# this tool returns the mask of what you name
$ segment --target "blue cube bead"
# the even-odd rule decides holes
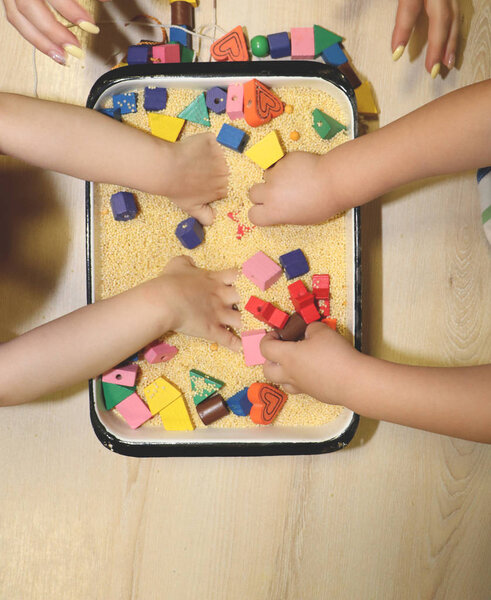
[[[226,402],[231,411],[238,416],[249,416],[252,405],[247,396],[248,387],[245,387],[230,398]]]
[[[175,27],[171,26],[169,34],[169,42],[177,42],[187,47],[191,47],[191,37],[185,30]],[[178,27],[184,27],[189,30],[189,27],[185,25],[181,25]]]
[[[191,217],[184,220],[178,224],[175,233],[181,243],[185,248],[192,249],[198,246],[204,240],[204,231],[202,225],[194,218]]]
[[[270,50],[270,54],[271,58],[276,59],[286,57],[291,55],[291,43],[287,32],[280,32],[282,33],[271,34],[267,36],[269,44]]]
[[[106,115],[119,121],[122,121],[121,110],[118,108],[102,108],[97,110],[99,112]]]
[[[128,65],[141,64],[145,64],[149,61],[149,57],[150,45],[133,45],[128,47],[127,57],[127,61]]]
[[[127,192],[119,192],[114,194],[113,194],[110,200],[112,210],[115,221],[126,221],[135,218],[138,211],[133,193]]]
[[[344,52],[339,43],[337,43],[325,49],[321,54],[322,57],[325,63],[335,66],[339,66],[348,62],[348,60]]]
[[[206,96],[206,104],[209,110],[213,111],[217,114],[221,114],[225,112],[226,108],[227,92],[219,87],[214,87],[207,91]]]
[[[144,109],[147,111],[158,111],[162,110],[166,108],[167,100],[167,88],[152,88],[146,87],[144,94]]]
[[[121,115],[137,112],[137,93],[127,93],[125,94],[118,94],[113,96],[113,107],[121,110]]]
[[[241,130],[225,123],[224,123],[221,128],[219,133],[216,139],[221,144],[237,152],[242,153],[246,144],[248,139],[248,135]]]
[[[309,271],[309,265],[301,249],[297,249],[279,257],[279,261],[285,272],[287,279],[291,279],[303,275]]]

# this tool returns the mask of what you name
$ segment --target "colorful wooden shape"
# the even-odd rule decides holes
[[[306,329],[307,325],[305,321],[299,313],[295,312],[289,318],[285,326],[281,329],[275,328],[276,333],[278,334],[281,340],[286,341],[298,341],[304,339]]]
[[[171,25],[186,25],[189,29],[193,30],[195,25],[194,12],[192,5],[188,2],[182,0],[178,0],[171,3]]]
[[[110,383],[102,382],[102,388],[105,406],[109,410],[113,408],[122,401],[129,396],[135,392],[135,387],[127,387]]]
[[[192,48],[178,44],[180,48],[181,63],[192,63],[194,60],[195,53],[192,49]]]
[[[168,344],[157,340],[148,346],[144,353],[144,357],[147,362],[151,364],[166,362],[172,359],[178,352],[177,347]]]
[[[248,140],[248,136],[245,132],[226,123],[224,122],[216,139],[221,144],[239,153],[242,153]]]
[[[244,355],[245,363],[248,366],[252,366],[262,364],[264,364],[265,360],[260,351],[260,343],[262,338],[266,335],[266,331],[263,328],[258,330],[250,330],[241,334],[241,338]]]
[[[202,225],[193,217],[189,217],[179,223],[175,231],[175,234],[183,246],[188,249],[193,249],[202,243],[204,236],[204,230]]]
[[[116,409],[121,415],[132,429],[136,429],[151,418],[152,414],[149,409],[136,392],[135,392],[118,404]]]
[[[313,274],[312,277],[312,290],[317,300],[329,299],[330,293],[330,278],[329,274]]]
[[[249,299],[244,308],[259,320],[263,322],[267,322],[267,318],[272,312],[273,305],[252,295]]]
[[[157,113],[149,113],[148,115],[151,133],[156,136],[167,141],[172,142],[176,141],[183,127],[185,120],[180,118],[170,116]]]
[[[210,52],[213,58],[218,62],[231,61],[248,61],[249,59],[248,49],[245,37],[241,26],[238,26],[214,42],[210,48]]]
[[[267,289],[280,279],[282,272],[281,267],[265,254],[261,251],[259,251],[242,264],[242,274],[263,291]]]
[[[244,118],[243,103],[244,105],[244,89],[242,84],[232,84],[228,86],[227,92],[226,109],[227,114],[232,121],[237,119]]]
[[[272,423],[279,413],[287,400],[287,395],[276,387],[265,383],[257,383],[251,385],[248,390],[248,398],[252,405],[250,413],[251,420],[255,423],[266,425]]]
[[[163,44],[161,45],[157,45],[152,47],[152,59],[151,59],[153,63],[180,63],[180,48],[179,44]]]
[[[144,396],[152,415],[155,415],[180,397],[182,393],[174,385],[162,377],[159,377],[144,388]]]
[[[272,131],[244,153],[263,169],[267,169],[274,164],[284,156],[284,152],[279,140],[278,135],[276,131]]]
[[[308,295],[308,291],[303,281],[299,280],[295,282],[288,285],[289,294],[291,299],[299,299],[304,296]]]
[[[159,412],[165,430],[170,431],[191,431],[195,429],[194,425],[189,414],[186,403],[182,395]]]
[[[205,98],[204,91],[199,96],[192,101],[178,116],[180,118],[208,127],[211,125]]]
[[[271,58],[276,59],[287,57],[291,55],[291,45],[290,38],[287,32],[281,32],[279,33],[271,34],[267,36]]]
[[[102,109],[97,109],[98,111],[99,112],[110,117],[122,122],[121,109],[117,108],[100,108]]]
[[[215,394],[197,405],[196,408],[198,414],[204,425],[209,425],[226,416],[229,414],[229,409],[223,398],[220,394]]]
[[[317,56],[321,54],[325,49],[337,43],[342,42],[343,38],[332,32],[318,25],[313,26],[314,35],[315,55]]]
[[[320,320],[321,316],[319,312],[314,303],[312,303],[300,308],[299,312],[301,316],[307,324]]]
[[[171,26],[169,34],[169,42],[178,42],[183,46],[188,47],[192,45],[191,35],[186,31],[190,28],[185,25],[180,25],[179,27]]]
[[[136,216],[138,211],[134,196],[131,192],[117,192],[111,196],[110,203],[114,219],[117,221],[126,221],[134,219]]]
[[[334,44],[323,51],[321,55],[325,63],[335,66],[339,66],[343,64],[348,62],[348,59],[340,45],[341,44]]]
[[[128,65],[141,64],[145,64],[149,62],[150,52],[150,46],[146,45],[133,45],[128,47],[127,57],[127,61]]]
[[[199,5],[198,4],[197,0],[183,0],[183,1],[189,4],[194,8],[195,8]],[[172,6],[173,3],[180,3],[181,0],[169,0],[169,2]]]
[[[376,105],[373,94],[372,88],[370,82],[364,81],[359,87],[355,89],[355,94],[359,113],[367,115],[376,116],[379,112]]]
[[[106,383],[110,383],[115,384],[122,385],[126,387],[134,387],[139,368],[138,365],[131,364],[109,370],[102,375],[102,381]]]
[[[144,109],[147,111],[156,111],[165,110],[167,103],[167,98],[168,96],[166,88],[157,87],[155,88],[145,87],[144,96]]]
[[[301,249],[297,249],[295,250],[284,254],[279,257],[279,260],[285,272],[287,279],[295,278],[305,274],[310,270],[306,259]]]
[[[120,109],[122,115],[137,112],[137,93],[125,93],[123,94],[118,94],[113,96],[113,107]]]
[[[317,305],[320,313],[323,318],[325,317],[329,317],[330,315],[330,303],[329,299],[323,299],[318,301]]]
[[[248,416],[250,412],[252,405],[247,396],[248,387],[244,387],[244,388],[235,394],[226,401],[229,408],[235,415],[240,416]]]
[[[322,319],[322,323],[326,324],[328,326],[335,331],[336,331],[337,321],[337,319],[332,317],[329,317]]]
[[[312,125],[320,137],[324,139],[331,139],[338,133],[343,130],[346,130],[346,127],[319,109],[315,109],[312,113]]]
[[[265,57],[269,54],[269,46],[268,37],[261,35],[257,35],[251,39],[250,43],[251,47],[251,51],[253,55],[260,58]]]
[[[280,329],[284,328],[289,318],[288,314],[275,307],[268,319],[267,324],[276,329]]]
[[[314,32],[313,27],[302,27],[300,28],[292,28],[290,32],[291,36],[291,56],[293,60],[312,59],[315,57],[315,53]]]
[[[196,406],[197,405],[204,401],[224,386],[223,382],[196,369],[192,369],[189,373],[190,375],[191,387],[193,394],[193,400]]]
[[[280,98],[265,85],[256,79],[252,79],[244,84],[244,115],[247,123],[254,128],[269,122],[272,119],[282,114],[284,110],[284,105]]]
[[[225,112],[226,108],[227,100],[227,92],[219,87],[215,86],[206,92],[206,104],[207,108],[217,114],[221,114]]]
[[[356,73],[348,61],[345,63],[338,66],[339,71],[347,78],[354,90],[362,84]]]

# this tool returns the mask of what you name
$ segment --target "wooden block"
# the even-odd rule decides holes
[[[300,314],[306,323],[307,324],[320,320],[321,316],[314,303],[310,303],[299,310]]]
[[[302,280],[298,280],[293,283],[288,285],[289,294],[291,299],[297,299],[308,294],[308,290]]]
[[[244,387],[244,388],[231,397],[226,400],[227,404],[229,408],[232,412],[238,416],[248,416],[250,412],[252,405],[247,396],[248,387]]]
[[[305,321],[299,313],[295,312],[289,318],[283,329],[274,328],[278,334],[281,340],[286,341],[298,341],[304,339],[306,329],[307,325]]]
[[[331,139],[342,130],[346,130],[346,127],[319,109],[315,109],[312,113],[312,125],[320,137],[324,139]]]
[[[255,423],[266,425],[272,423],[284,405],[287,399],[287,395],[276,387],[265,383],[253,383],[248,390],[248,398],[252,405],[250,413],[251,420]]]
[[[203,92],[188,105],[177,117],[208,127],[211,127],[207,105],[206,107],[205,93]]]
[[[180,118],[170,116],[157,113],[149,113],[148,115],[151,133],[156,136],[167,141],[172,142],[176,141],[183,127],[185,120]]]
[[[127,61],[128,65],[139,64],[145,64],[149,62],[150,52],[150,46],[146,45],[133,45],[128,47],[127,57]]]
[[[241,26],[238,26],[217,40],[211,45],[210,52],[212,56],[215,60],[220,62],[229,61],[233,62],[240,61],[248,61],[249,59],[248,48],[243,31]]]
[[[176,355],[178,351],[177,347],[168,344],[164,342],[159,342],[158,340],[148,346],[144,353],[144,357],[147,362],[151,364],[166,362],[170,360]]]
[[[270,287],[282,277],[282,268],[274,262],[274,261],[261,251],[259,251],[242,264],[242,274],[263,291]]]
[[[275,307],[268,319],[267,324],[276,329],[283,329],[287,322],[289,318],[288,314]]]
[[[265,360],[260,351],[260,343],[262,338],[266,335],[266,331],[263,329],[258,330],[252,330],[242,333],[241,336],[245,362],[246,366],[256,366],[254,365],[264,364]]]
[[[309,271],[309,267],[306,259],[303,253],[300,249],[297,249],[279,256],[279,260],[285,272],[287,279],[292,279],[303,275]]]
[[[251,296],[246,304],[244,308],[260,321],[266,322],[266,315],[271,312],[273,311],[267,308],[273,306],[269,303],[260,299],[255,296]]]
[[[205,425],[209,425],[214,422],[228,415],[229,411],[228,407],[223,398],[220,394],[216,394],[197,404],[196,409],[200,418]]]
[[[272,119],[282,114],[284,110],[284,105],[280,98],[265,85],[256,79],[252,79],[244,84],[244,116],[248,124],[254,128],[269,122]]]
[[[190,372],[191,387],[193,394],[193,400],[196,406],[197,405],[212,395],[224,386],[223,382],[196,369],[192,369]]]
[[[324,323],[329,326],[329,327],[335,331],[336,331],[337,321],[337,319],[332,317],[328,317],[323,319],[322,318],[322,323]]]
[[[186,403],[182,395],[159,412],[165,430],[170,431],[191,431],[195,429],[194,425],[189,414]]]
[[[314,32],[315,54],[317,56],[321,54],[325,49],[335,44],[342,42],[343,38],[332,32],[318,25],[314,25],[313,28]]]
[[[375,103],[373,95],[372,88],[370,82],[364,81],[359,87],[355,89],[355,94],[357,102],[358,108],[358,112],[361,114],[376,116],[379,112]]]
[[[356,73],[348,61],[345,63],[338,66],[339,71],[347,78],[354,90],[362,84]]]
[[[110,203],[114,219],[117,221],[126,221],[131,220],[136,217],[138,210],[134,196],[131,192],[122,192],[124,191],[115,193],[111,196]]]
[[[329,317],[330,315],[330,303],[329,299],[322,299],[317,302],[318,309],[322,317]]]
[[[244,105],[244,89],[242,84],[230,84],[227,89],[226,112],[230,119],[233,120],[244,118],[243,103]]]
[[[158,111],[166,109],[167,99],[167,88],[156,87],[156,88],[145,87],[144,96],[144,109],[147,111]]]
[[[248,140],[248,136],[245,132],[224,122],[216,139],[221,144],[241,154]]]
[[[126,387],[131,387],[135,386],[137,374],[139,369],[138,365],[132,364],[112,369],[106,372],[102,376],[102,381],[108,383],[122,385]]]
[[[127,387],[110,383],[102,382],[102,386],[104,401],[106,409],[110,410],[126,398],[135,392],[135,387]]]
[[[292,28],[290,32],[291,38],[291,56],[293,60],[312,59],[315,57],[315,52],[314,31],[313,27],[303,27],[301,28]]]
[[[121,415],[132,429],[136,429],[151,418],[152,414],[149,409],[141,399],[136,392],[134,393],[118,404],[116,409]]]
[[[137,112],[137,97],[136,93],[126,93],[124,94],[117,94],[113,96],[113,107],[120,109],[122,115]]]
[[[177,44],[162,44],[160,45],[156,45],[152,47],[152,63],[180,63],[180,46]]]
[[[348,59],[345,54],[339,43],[331,46],[327,48],[322,52],[321,56],[325,63],[335,66],[339,66],[348,62]]]
[[[168,381],[162,377],[158,377],[156,380],[144,388],[144,396],[152,415],[155,415],[177,399],[181,394],[180,390]]]
[[[202,243],[204,236],[204,230],[202,225],[193,217],[189,217],[178,224],[175,233],[176,236],[184,247],[188,249],[193,249]]]
[[[273,165],[284,156],[284,152],[282,148],[276,131],[272,131],[268,134],[248,150],[245,153],[249,158],[258,164],[261,168],[266,169]]]
[[[330,276],[327,274],[313,274],[312,277],[312,290],[316,299],[319,300],[329,299],[330,293]]]
[[[194,18],[194,8],[190,3],[183,0],[176,0],[171,3],[171,25],[185,25],[189,27],[189,29],[194,30],[195,21]]]
[[[169,35],[169,42],[176,42],[186,47],[190,47],[192,44],[191,35],[187,32],[188,26],[186,25],[179,25],[179,27],[170,26]]]
[[[289,36],[287,32],[279,32],[281,33],[271,34],[267,36],[271,58],[276,59],[282,58],[286,57],[291,56],[291,44]]]
[[[217,86],[216,86],[209,89],[206,93],[206,105],[208,109],[218,114],[224,113],[226,109],[227,93],[225,90]]]

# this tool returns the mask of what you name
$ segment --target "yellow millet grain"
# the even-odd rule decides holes
[[[110,196],[122,188],[113,185],[99,184],[94,187],[96,299],[110,297],[158,275],[172,257],[183,254],[191,255],[198,266],[214,270],[239,266],[260,249],[277,262],[280,255],[300,247],[309,261],[310,272],[301,279],[311,288],[311,274],[329,273],[331,277],[331,315],[338,319],[338,331],[346,336],[346,248],[344,215],[339,215],[321,224],[313,226],[280,226],[253,228],[247,217],[249,206],[248,190],[254,184],[262,181],[263,171],[243,154],[224,148],[230,172],[227,198],[214,203],[217,214],[213,225],[205,228],[205,243],[190,251],[183,248],[174,233],[177,224],[188,216],[166,198],[135,191],[139,212],[136,218],[127,222],[114,221],[110,208]],[[165,341],[178,347],[179,353],[170,361],[162,364],[150,364],[143,360],[138,361],[141,372],[136,391],[142,396],[144,387],[162,375],[183,392],[195,427],[204,427],[194,405],[188,370],[195,368],[226,383],[220,392],[225,399],[256,381],[264,381],[262,366],[246,367],[242,355],[203,340],[172,333],[165,336]],[[345,125],[347,118],[336,101],[325,92],[298,86],[290,88],[274,88],[275,93],[287,104],[295,108],[258,128],[251,128],[243,119],[234,121],[233,125],[249,133],[248,148],[272,130],[276,130],[286,151],[302,150],[322,155],[348,139],[344,131],[327,141],[320,138],[311,125],[311,113],[317,107]],[[289,398],[273,425],[319,425],[331,421],[340,414],[342,407],[323,404],[306,395],[300,394]],[[286,285],[293,282],[283,277],[266,291],[261,291],[241,274],[235,283],[241,299],[242,330],[269,328],[242,309],[250,296],[255,295],[290,313],[294,311]],[[202,91],[169,88],[167,108],[163,113],[175,116]],[[207,131],[218,133],[223,123],[230,121],[226,114],[220,115],[210,112],[211,129],[187,121],[180,138]],[[143,90],[137,90],[139,111],[124,116],[125,123],[150,132],[147,115],[143,109]],[[238,417],[232,414],[214,423],[212,427],[256,427],[249,418]],[[239,241],[236,237],[238,224],[226,215],[233,211],[238,221],[252,228]],[[299,131],[301,143],[290,140],[291,130]],[[158,415],[147,426],[162,425]]]

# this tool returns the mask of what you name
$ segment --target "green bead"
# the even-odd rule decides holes
[[[251,50],[253,54],[257,57],[266,57],[269,53],[269,45],[267,37],[259,35],[252,38],[251,43]]]

